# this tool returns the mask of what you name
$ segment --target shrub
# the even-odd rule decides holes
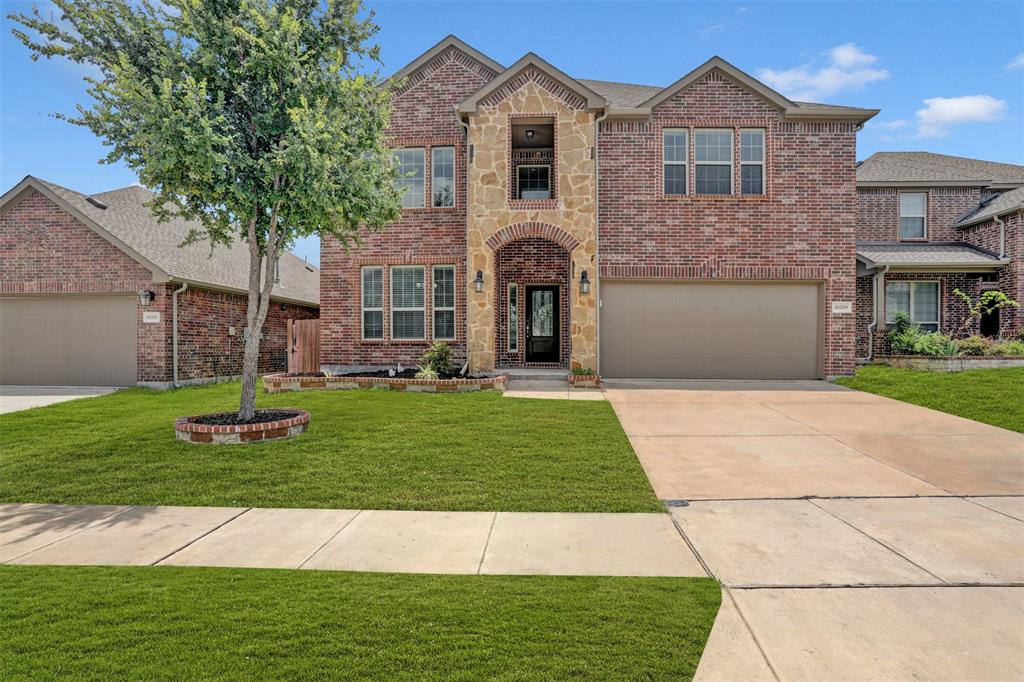
[[[993,342],[986,351],[985,354],[991,356],[1024,356],[1024,341],[1011,340]]]
[[[419,370],[415,375],[415,379],[423,379],[434,380],[439,378],[438,372],[431,367],[427,366],[421,366]]]
[[[958,344],[947,336],[938,332],[931,332],[919,336],[914,345],[914,349],[917,354],[932,356],[948,357],[957,355],[959,352]]]
[[[597,373],[592,369],[590,368],[574,367],[571,369],[571,373],[576,376],[593,376]]]
[[[969,356],[981,356],[986,354],[993,343],[990,339],[979,336],[972,336],[959,341],[959,345],[961,354]]]
[[[908,314],[899,311],[895,316],[895,320],[890,331],[887,336],[893,353],[908,355],[916,353],[915,347],[918,339],[922,334],[920,327],[912,323]]]
[[[435,377],[421,377],[424,378],[436,378],[436,376],[453,375],[453,352],[450,346],[443,342],[434,342],[428,350],[423,353],[421,357],[421,371],[429,369],[435,373]]]

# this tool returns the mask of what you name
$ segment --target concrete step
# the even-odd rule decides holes
[[[568,370],[555,368],[554,369],[544,368],[500,368],[494,371],[503,374],[507,374],[511,381],[558,381],[563,383],[567,383]]]

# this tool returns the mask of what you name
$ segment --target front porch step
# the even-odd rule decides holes
[[[494,371],[500,374],[507,374],[511,380],[536,381],[556,381],[567,382],[568,370],[556,368],[499,368]]]

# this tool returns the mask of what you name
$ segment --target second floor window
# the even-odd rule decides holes
[[[517,169],[518,198],[527,200],[550,199],[550,166],[544,165],[521,165]]]
[[[924,239],[926,235],[927,193],[921,192],[904,192],[899,194],[900,220],[900,239]]]
[[[663,132],[664,194],[669,195],[685,195],[687,191],[686,181],[687,177],[688,145],[688,136],[686,130],[668,129]]]
[[[424,148],[411,148],[394,150],[398,167],[399,176],[396,180],[396,186],[400,191],[404,189],[402,196],[402,208],[424,208],[424,183],[425,173]]]
[[[699,130],[695,130],[695,189],[698,194],[725,195],[732,194],[733,139],[731,130]]]
[[[438,147],[432,149],[432,207],[453,207],[455,203],[455,152],[453,147]]]
[[[391,268],[391,294],[392,314],[391,335],[393,339],[425,339],[424,310],[424,266],[404,266]]]
[[[764,130],[740,130],[741,170],[741,193],[745,195],[757,195],[764,194]]]

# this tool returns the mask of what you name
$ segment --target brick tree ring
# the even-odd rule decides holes
[[[300,435],[307,430],[310,419],[309,412],[293,408],[276,408],[272,410],[257,410],[257,416],[270,412],[269,421],[242,424],[216,423],[220,421],[228,421],[235,413],[215,413],[178,418],[175,422],[175,432],[178,440],[194,443],[231,444],[242,444],[290,438]]]

